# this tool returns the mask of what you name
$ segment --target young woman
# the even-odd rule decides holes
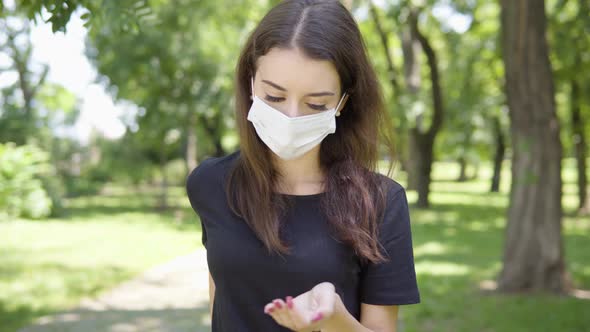
[[[351,14],[338,1],[304,0],[287,0],[274,7],[262,20],[247,41],[237,65],[236,82],[236,115],[240,138],[240,149],[230,155],[203,161],[187,178],[187,195],[202,224],[202,242],[206,248],[210,278],[210,299],[213,331],[239,332],[244,331],[395,331],[399,305],[418,303],[420,298],[415,275],[409,214],[405,191],[397,182],[375,171],[380,143],[379,129],[386,119],[377,78],[368,60],[360,32]]]

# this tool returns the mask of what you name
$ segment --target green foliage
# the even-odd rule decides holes
[[[37,119],[39,118],[34,102],[38,89],[43,85],[48,73],[48,66],[43,65],[41,70],[33,70],[32,46],[29,36],[30,31],[29,22],[23,20],[16,14],[8,18],[0,17],[0,56],[4,60],[0,68],[0,73],[11,72],[15,74],[16,79],[4,81],[1,88],[0,99],[1,108],[0,109],[0,142],[12,141],[19,145],[29,142],[29,138],[35,135],[39,127]]]
[[[548,41],[551,48],[550,57],[554,73],[556,89],[556,102],[559,119],[564,129],[561,133],[561,140],[564,147],[565,155],[571,155],[572,147],[576,138],[571,131],[572,127],[571,116],[572,106],[577,104],[581,111],[582,117],[586,119],[586,125],[590,116],[590,65],[590,17],[588,13],[590,9],[590,3],[582,0],[574,1],[553,0],[548,2],[548,24],[549,28]],[[579,101],[571,101],[571,85],[575,81],[582,93]],[[590,125],[584,129],[587,137],[590,133]]]
[[[116,23],[117,32],[122,32],[139,29],[142,24],[148,23],[152,20],[150,4],[161,2],[157,0],[119,0],[115,1],[107,0],[16,0],[17,9],[23,13],[30,19],[36,21],[40,19],[46,22],[51,23],[53,32],[61,31],[65,31],[72,14],[78,9],[83,9],[87,12],[81,16],[85,22],[85,26],[98,25],[102,25],[105,20]],[[6,9],[0,6],[0,17]],[[41,13],[45,13],[45,18]]]
[[[51,171],[51,166],[48,162],[48,155],[36,147],[28,145],[18,147],[13,143],[6,144],[0,144],[0,217],[2,214],[6,217],[24,217],[36,219],[47,217],[51,213],[52,205],[52,201],[43,186],[40,177],[49,175]]]
[[[39,179],[40,179],[43,187],[48,196],[51,201],[51,210],[50,217],[57,217],[61,216],[66,212],[66,208],[64,205],[64,199],[67,194],[67,189],[65,185],[63,177],[62,177],[57,174],[41,175]]]
[[[78,98],[70,91],[58,84],[52,83],[45,83],[40,89],[36,97],[36,101],[38,102],[40,107],[44,109],[46,114],[43,119],[45,124],[49,127],[55,127],[59,125],[74,125],[80,113]]]
[[[176,160],[169,161],[166,166],[165,169],[167,180],[170,185],[177,186],[183,186],[186,182],[187,167],[184,159],[174,159]]]
[[[149,159],[149,152],[142,147],[142,142],[139,141],[140,137],[127,132],[122,138],[116,141],[98,138],[92,143],[101,153],[100,162],[89,167],[85,172],[88,174],[93,174],[96,179],[104,182],[109,181],[119,183],[136,185],[148,183],[152,178],[153,171],[156,166],[157,160],[153,160]]]
[[[151,3],[150,8],[154,23],[141,25],[140,29],[117,33],[117,20],[105,20],[99,25],[92,25],[89,34],[87,55],[96,66],[103,80],[117,99],[128,100],[139,106],[141,110],[136,119],[137,127],[129,134],[137,137],[134,146],[140,149],[153,165],[182,157],[189,132],[196,132],[196,136],[205,138],[197,140],[197,150],[205,156],[221,152],[223,138],[233,129],[232,113],[233,81],[233,71],[241,44],[266,6],[266,1],[253,4],[241,4],[231,1],[200,1],[184,0],[172,2]]]
[[[447,103],[447,115],[446,130],[441,133],[441,138],[437,143],[437,152],[446,159],[466,158],[470,164],[476,164],[481,161],[489,159],[495,149],[493,126],[494,117],[500,120],[501,128],[508,128],[508,117],[504,110],[505,99],[502,88],[503,80],[503,70],[497,36],[499,32],[499,5],[493,1],[479,4],[468,13],[472,20],[468,30],[462,33],[448,31],[445,35],[448,57],[444,78],[445,96]],[[507,135],[508,129],[503,134]]]

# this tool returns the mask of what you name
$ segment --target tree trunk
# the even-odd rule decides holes
[[[503,58],[506,77],[506,93],[510,111],[513,157],[511,190],[502,270],[499,276],[499,290],[508,292],[525,291],[540,291],[563,292],[566,288],[566,280],[561,225],[562,212],[561,199],[562,192],[561,165],[562,150],[559,135],[559,124],[556,116],[552,73],[548,55],[548,46],[545,38],[546,28],[545,5],[544,0],[501,0],[501,7]]]
[[[496,149],[494,157],[493,173],[491,185],[491,192],[499,192],[500,182],[501,178],[502,164],[504,159],[505,153],[505,142],[503,133],[501,123],[498,117],[494,117],[493,122]]]
[[[416,205],[421,208],[425,208],[429,206],[429,199],[431,176],[431,170],[433,159],[433,141],[425,134],[421,133],[414,127],[410,132],[410,149],[414,152],[412,158],[410,158],[412,171],[407,174],[414,176],[413,180],[416,185],[416,189],[418,194],[418,199]]]
[[[463,182],[467,181],[467,176],[466,172],[467,164],[466,158],[463,156],[462,156],[458,158],[458,163],[460,168],[459,175],[457,179],[458,182]]]
[[[478,163],[477,162],[474,166],[472,175],[467,179],[469,180],[475,180],[479,178],[480,164]]]
[[[400,34],[401,43],[404,62],[403,67],[403,72],[405,80],[405,87],[409,97],[411,97],[411,103],[417,102],[421,84],[421,80],[419,54],[421,51],[421,47],[416,35],[410,23],[409,25],[402,30]],[[419,134],[422,127],[422,115],[418,115],[415,121],[415,127],[408,132],[409,139],[409,147],[407,155],[408,163],[409,167],[407,169],[408,179],[407,190],[418,190],[420,174],[419,167],[422,159],[418,152],[420,148],[418,144],[419,139],[415,134]]]
[[[408,190],[417,189],[418,193],[418,207],[425,207],[429,205],[428,199],[429,187],[431,179],[430,175],[433,159],[433,150],[434,140],[442,124],[443,116],[443,104],[436,55],[428,40],[419,32],[417,21],[418,12],[413,8],[409,18],[409,29],[402,37],[404,44],[404,58],[407,87],[409,92],[418,92],[420,83],[418,56],[416,52],[422,49],[426,55],[430,71],[430,76],[432,83],[433,113],[431,125],[424,132],[418,118],[416,127],[409,130],[409,151],[406,162],[408,174]],[[395,95],[400,90],[395,68],[389,50],[388,39],[380,22],[378,14],[374,5],[370,0],[369,8],[379,34],[386,58],[390,83]],[[402,134],[407,127],[403,121],[400,126]],[[402,151],[402,156],[406,156],[403,146],[398,150]],[[400,116],[402,122],[404,117]]]
[[[408,145],[408,126],[406,116],[404,112],[404,108],[400,106],[399,98],[402,94],[402,90],[398,81],[398,71],[394,64],[389,45],[389,36],[382,26],[378,11],[372,1],[369,1],[369,10],[377,31],[382,47],[387,65],[387,77],[392,89],[392,94],[391,105],[393,112],[397,116],[396,121],[396,145],[397,157],[400,161],[402,166],[402,170],[409,171],[409,159],[411,157],[407,147]],[[410,180],[407,189],[412,189]]]
[[[421,48],[425,53],[430,71],[431,89],[432,96],[433,114],[430,126],[425,132],[421,132],[421,126],[418,124],[415,128],[411,129],[411,139],[417,144],[416,149],[411,151],[416,154],[417,168],[415,169],[419,174],[415,177],[417,181],[418,198],[417,206],[422,208],[429,207],[429,202],[428,197],[430,192],[431,172],[432,164],[434,160],[433,155],[433,149],[435,138],[442,126],[443,120],[444,108],[442,96],[442,90],[439,75],[437,57],[435,52],[427,38],[421,33],[418,27],[418,13],[414,11],[410,14],[409,20],[411,32],[419,42]]]
[[[386,61],[387,64],[388,76],[389,81],[392,87],[392,91],[394,95],[399,95],[400,90],[398,81],[397,80],[397,71],[394,66],[392,57],[390,53],[389,43],[387,34],[383,28],[376,8],[372,1],[369,1],[369,5],[370,13],[380,38],[380,41],[383,48]]]
[[[223,147],[221,143],[221,140],[217,140],[214,142],[215,150],[215,156],[218,157],[223,156],[225,153],[225,149],[224,151]]]
[[[167,199],[167,195],[168,181],[166,169],[167,160],[165,148],[164,143],[162,146],[162,150],[160,153],[160,167],[162,175],[160,195],[159,208],[163,210],[168,209]]]
[[[186,162],[187,174],[193,170],[197,165],[197,146],[196,123],[196,116],[194,112],[190,112],[188,120],[187,132],[186,155]]]
[[[49,66],[45,65],[37,82],[35,82],[31,70],[32,46],[28,36],[30,30],[27,22],[21,29],[15,30],[7,26],[3,26],[7,31],[7,35],[6,42],[0,46],[0,50],[4,49],[13,62],[11,68],[15,70],[17,75],[17,85],[22,95],[23,103],[22,112],[23,114],[21,132],[13,134],[12,140],[18,145],[27,143],[29,138],[37,133],[36,128],[37,115],[35,114],[34,103],[34,99],[40,88],[44,83],[49,71]],[[20,37],[26,37],[25,43],[21,44],[16,41]]]
[[[200,122],[210,138],[211,136],[215,150],[213,155],[217,157],[222,156],[226,153],[225,152],[222,145],[221,139],[221,135],[222,131],[221,131],[223,119],[223,115],[224,114],[220,113],[211,119],[205,117],[201,115]]]
[[[571,79],[571,94],[570,98],[572,130],[573,136],[574,152],[576,160],[577,170],[577,180],[579,203],[579,209],[582,213],[590,211],[590,206],[586,206],[589,202],[587,199],[587,176],[586,171],[587,167],[586,163],[587,157],[587,146],[585,138],[585,123],[581,114],[580,97],[580,89],[579,84],[575,79]]]

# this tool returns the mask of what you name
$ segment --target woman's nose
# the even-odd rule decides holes
[[[284,109],[283,113],[289,117],[297,117],[302,115],[300,109],[300,107],[297,102],[292,102],[285,106],[288,106]]]

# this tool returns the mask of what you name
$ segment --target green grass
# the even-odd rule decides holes
[[[17,220],[0,225],[0,331],[13,331],[37,317],[73,306],[83,297],[96,295],[152,266],[200,247],[199,226],[181,187],[172,188],[170,200],[177,208],[164,212],[153,209],[156,193],[152,190],[133,191],[115,187],[107,195],[78,198],[68,202],[69,215],[62,218],[39,221]],[[437,163],[434,169],[431,199],[432,208],[424,211],[411,206],[413,236],[417,271],[422,300],[421,304],[402,307],[401,314],[406,332],[445,331],[459,332],[550,331],[590,331],[590,300],[542,295],[502,295],[480,291],[480,283],[495,279],[501,267],[504,228],[509,186],[509,170],[506,166],[500,193],[488,193],[490,173],[489,167],[482,166],[478,180],[461,183],[454,182],[459,170],[454,163]],[[575,172],[567,161],[564,173],[564,241],[567,266],[578,288],[590,289],[590,218],[575,217]],[[416,199],[416,192],[410,191],[408,195],[411,205]],[[404,183],[404,175],[395,178]]]
[[[73,199],[68,202],[68,215],[61,218],[39,221],[19,220],[0,222],[0,331],[13,331],[40,316],[74,306],[84,297],[93,297],[153,266],[201,247],[199,229],[193,213],[189,208],[182,188],[172,188],[170,201],[181,207],[164,212],[154,210],[155,193],[144,190],[136,192],[114,188],[109,195]]]
[[[480,180],[461,183],[453,181],[459,173],[454,164],[438,163],[434,171],[431,199],[432,207],[425,211],[411,206],[412,226],[417,274],[422,300],[421,304],[402,307],[401,312],[407,332],[444,331],[461,332],[484,331],[488,332],[519,331],[590,331],[590,300],[544,295],[503,295],[482,291],[479,285],[483,282],[495,280],[501,268],[506,210],[508,204],[509,174],[505,171],[500,193],[488,193],[490,175],[487,169],[482,170]],[[576,217],[573,212],[577,201],[575,193],[575,174],[568,167],[564,172],[564,241],[567,267],[577,287],[583,289],[590,289],[590,217]],[[416,192],[408,192],[410,204],[416,201]]]

